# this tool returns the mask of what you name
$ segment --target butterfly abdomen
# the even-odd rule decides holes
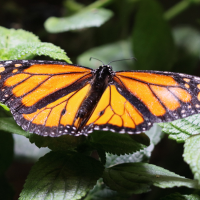
[[[91,82],[91,87],[87,94],[85,99],[84,99],[78,112],[75,120],[78,119],[78,131],[86,124],[88,120],[95,108],[105,90],[111,78],[111,73],[109,67],[110,66],[100,66],[97,70],[93,79]]]

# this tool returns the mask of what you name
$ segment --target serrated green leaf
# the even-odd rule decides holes
[[[168,195],[160,199],[161,200],[199,200],[200,198],[200,196],[196,194],[187,195],[183,195],[179,193],[174,193],[169,195]]]
[[[7,52],[7,49],[16,47],[16,46],[21,44],[24,43],[28,43],[30,42],[35,43],[40,42],[39,38],[37,36],[30,32],[22,30],[23,29],[14,30],[16,29],[8,29],[0,26],[0,38],[1,42],[0,45],[0,49],[5,49]]]
[[[199,200],[200,198],[200,196],[196,194],[193,194],[189,195],[182,195],[184,196],[186,200]]]
[[[124,164],[116,165],[112,167],[108,168],[104,170],[103,177],[104,183],[110,187],[110,188],[119,192],[122,192],[138,194],[142,193],[147,192],[150,190],[150,186],[154,185],[155,186],[162,188],[167,188],[178,187],[183,186],[191,188],[200,188],[197,181],[185,178],[167,170],[157,166],[151,164],[143,163],[126,163]]]
[[[0,176],[2,176],[2,175],[9,166],[11,163],[13,159],[13,152],[14,144],[12,134],[4,131],[0,131]]]
[[[129,135],[131,138],[139,143],[144,144],[142,145],[149,146],[150,144],[150,139],[145,133],[141,133],[139,134],[129,134]]]
[[[159,127],[160,126],[163,128],[162,131],[168,134],[169,134],[169,138],[177,141],[178,142],[183,142],[192,135],[198,134],[200,131],[200,118],[198,114],[191,116],[186,118],[177,120],[172,122],[166,123],[159,123]]]
[[[149,137],[151,142],[150,145],[142,150],[139,151],[132,154],[128,154],[122,155],[119,156],[107,153],[106,160],[106,167],[108,167],[112,165],[121,164],[119,163],[140,162],[148,162],[149,159],[153,150],[154,150],[155,145],[160,141],[164,134],[161,129],[158,125],[154,124],[154,125],[150,130],[145,132],[145,134]]]
[[[138,151],[142,149],[144,149],[145,145],[143,145],[137,142],[133,139],[127,134],[123,134],[115,133],[108,131],[94,131],[94,132],[90,134],[90,141],[101,145],[103,150],[110,153],[119,155],[124,154],[132,153]]]
[[[40,136],[36,134],[31,134],[29,138],[31,143],[35,143],[36,146],[40,148],[43,147],[47,147],[51,149],[52,150],[56,151],[60,150],[65,151],[70,149],[74,149],[75,148],[84,141],[85,141],[86,137],[84,136],[77,136],[77,137],[69,135],[65,135],[58,137],[53,138],[51,137],[46,137]]]
[[[70,59],[66,56],[65,52],[61,48],[54,45],[50,43],[41,42],[33,43],[31,42],[27,44],[21,44],[16,48],[10,48],[9,51],[9,59],[13,60],[18,59],[31,59],[36,55],[40,56],[43,55],[48,56],[54,59],[63,60],[64,60],[69,63],[71,63]]]
[[[103,63],[107,64],[112,61],[122,59],[134,57],[133,56],[129,39],[128,40],[120,41],[113,43],[105,45],[104,45],[90,49],[79,56],[77,60],[79,64],[85,66],[89,66],[95,69],[97,69],[101,64],[102,63],[97,60],[93,59],[90,62],[89,58],[92,57],[102,60]],[[126,60],[119,62],[114,62],[112,65],[114,71],[133,69],[134,69],[133,64],[135,62],[133,58],[133,60]]]
[[[185,142],[184,147],[184,152],[183,156],[185,161],[186,162],[188,163],[194,175],[194,177],[200,184],[200,173],[199,175],[200,167],[200,158],[199,160],[200,154],[200,135],[198,134],[199,135],[192,136],[188,138]]]
[[[157,70],[161,70],[163,71],[172,69],[171,68],[174,60],[174,56],[175,50],[172,35],[169,26],[167,22],[164,18],[162,9],[158,2],[154,0],[148,1],[150,0],[141,0],[140,2],[139,9],[136,15],[135,26],[134,24],[133,34],[132,41],[133,39],[132,45],[133,43],[134,54],[137,60],[136,65],[137,69]]]
[[[55,17],[51,17],[46,20],[44,24],[45,27],[47,31],[53,33],[57,33],[72,30],[76,30],[91,27],[98,27],[100,26],[112,17],[113,13],[112,11],[107,9],[101,8],[95,8],[87,10],[80,12],[68,17],[59,18]]]
[[[48,43],[44,43],[39,40],[38,37],[31,33],[20,29],[17,30],[13,29],[7,29],[3,27],[0,27],[0,37],[1,41],[0,48],[0,60],[4,60],[23,59],[30,59],[37,55],[39,56],[42,55],[48,56],[54,59],[63,60],[64,60],[69,63],[71,63],[70,59],[67,57],[65,51],[60,48],[52,44]]]
[[[87,157],[81,154],[74,153],[58,152],[51,152],[47,154],[38,161],[33,167],[27,179],[22,192],[20,195],[20,200],[47,199],[52,199],[74,200],[79,199],[86,195],[87,191],[93,187],[97,180],[101,176],[103,169],[101,163],[90,157]]]
[[[18,126],[12,117],[3,117],[5,118],[0,118],[0,130],[2,130],[10,133],[14,133],[25,136],[25,137],[29,137],[30,135],[31,134],[23,130],[22,129],[20,126]]]

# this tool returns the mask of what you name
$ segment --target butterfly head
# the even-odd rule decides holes
[[[96,69],[94,73],[96,78],[100,80],[101,78],[102,80],[105,79],[106,77],[110,77],[111,78],[114,72],[113,71],[111,66],[109,65],[102,65],[97,69]]]
[[[112,66],[110,65],[103,65],[99,66],[99,68],[97,70],[109,71],[107,72],[111,73],[113,72]]]

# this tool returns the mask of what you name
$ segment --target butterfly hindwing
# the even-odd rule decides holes
[[[67,134],[72,135],[79,135],[79,133],[76,133],[77,127],[78,129],[77,124],[75,120],[76,115],[82,103],[86,96],[86,95],[90,88],[90,87],[89,83],[87,85],[80,89],[72,92],[61,98],[49,104],[33,113],[29,114],[22,114],[23,117],[21,121],[21,125],[23,129],[28,130],[31,132],[34,132],[40,135],[47,136],[58,137],[58,136]]]
[[[95,130],[109,130],[114,132],[127,133],[131,133],[134,131],[136,133],[142,130],[146,130],[148,125],[148,118],[146,121],[145,119],[141,112],[133,105],[121,94],[120,94],[115,85],[109,85],[103,94],[96,108],[87,123],[85,128],[89,127],[92,125],[93,126]]]

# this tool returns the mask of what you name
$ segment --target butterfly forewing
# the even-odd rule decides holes
[[[138,72],[117,72],[116,75],[117,78],[115,80],[121,84],[125,89],[129,91],[130,95],[135,97],[142,102],[143,106],[147,108],[150,113],[157,118],[156,120],[157,122],[162,121],[164,122],[173,120],[191,115],[195,113],[199,113],[200,102],[199,101],[200,99],[198,98],[199,92],[198,86],[200,81],[198,77],[182,74],[165,72],[149,71],[142,71]],[[141,113],[144,115],[146,113]],[[154,122],[154,118],[152,122]]]
[[[73,134],[75,128],[73,124],[76,112],[77,112],[81,103],[88,91],[90,86],[88,83],[93,76],[90,69],[58,62],[50,62],[46,61],[43,63],[36,61],[32,61],[23,63],[23,61],[9,61],[9,65],[5,62],[1,62],[1,85],[0,100],[9,106],[18,124],[22,126],[24,130],[31,132],[35,132],[41,135],[45,135],[58,136],[65,133]],[[69,128],[63,128],[67,126]]]

